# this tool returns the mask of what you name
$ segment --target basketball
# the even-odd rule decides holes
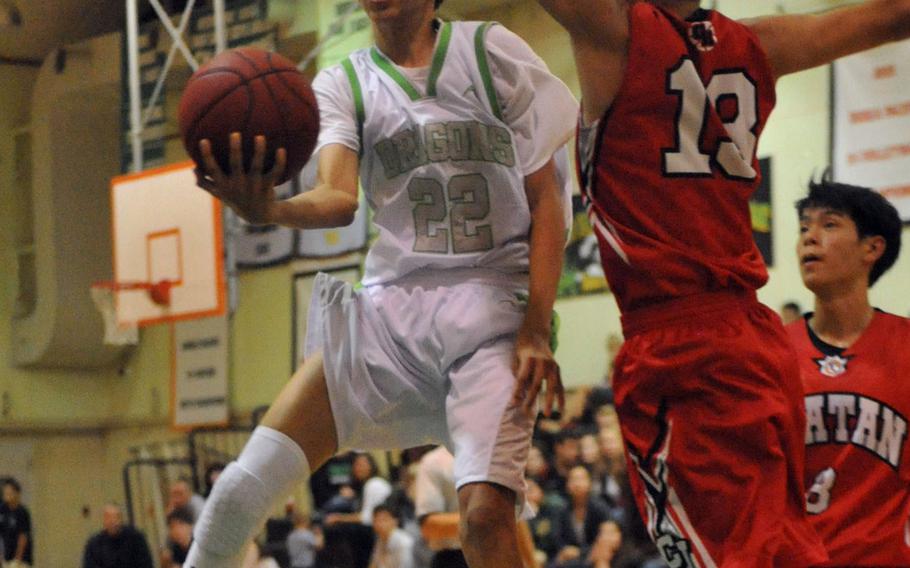
[[[308,80],[291,61],[278,54],[255,48],[239,48],[221,53],[196,71],[188,81],[179,105],[179,127],[186,150],[197,164],[203,164],[198,142],[204,138],[210,141],[214,158],[225,173],[230,172],[229,155],[229,137],[232,132],[241,132],[244,170],[248,171],[253,157],[255,136],[264,135],[267,143],[264,173],[273,167],[276,149],[286,148],[287,164],[283,175],[275,184],[283,183],[297,175],[309,159],[316,144],[320,124],[317,102]]]

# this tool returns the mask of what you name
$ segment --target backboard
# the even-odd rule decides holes
[[[225,310],[225,285],[223,253],[222,215],[220,202],[196,186],[193,162],[186,162],[114,178],[111,183],[113,258],[117,322],[118,326],[145,325],[221,315]],[[169,281],[170,302],[155,302],[147,289],[128,287],[132,283],[153,285]]]

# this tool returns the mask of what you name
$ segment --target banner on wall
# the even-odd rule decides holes
[[[173,336],[172,427],[182,430],[195,427],[227,424],[229,417],[228,377],[228,320],[226,316],[176,322],[173,328]]]
[[[833,65],[833,120],[832,147],[834,174],[837,181],[874,188],[885,195],[897,208],[904,222],[910,222],[910,40],[888,45],[838,60]]]

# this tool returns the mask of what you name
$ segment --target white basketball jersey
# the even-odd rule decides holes
[[[425,91],[414,85],[375,47],[355,52],[342,64],[350,81],[357,110],[361,141],[360,177],[379,235],[367,256],[363,284],[370,285],[393,281],[415,270],[478,267],[509,273],[528,273],[530,214],[524,188],[524,178],[511,131],[504,121],[488,66],[483,37],[491,23],[467,22],[442,23]]]

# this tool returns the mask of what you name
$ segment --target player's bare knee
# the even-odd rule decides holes
[[[503,489],[490,486],[480,485],[472,488],[462,501],[462,509],[460,525],[460,535],[464,543],[468,546],[472,543],[480,543],[490,539],[498,539],[501,531],[509,531],[514,523],[514,508],[509,506],[503,507],[501,493]]]

